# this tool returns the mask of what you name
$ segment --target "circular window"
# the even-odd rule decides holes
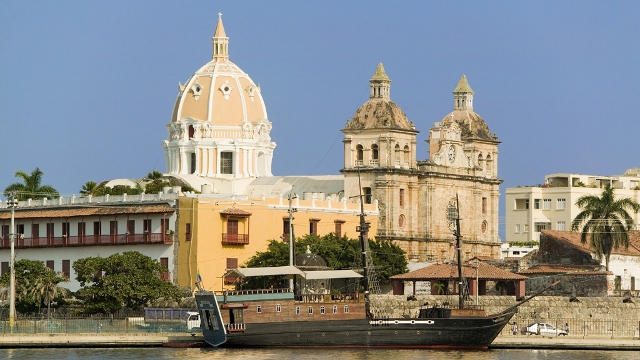
[[[482,233],[485,233],[487,229],[488,224],[487,221],[483,221],[481,227]]]
[[[399,218],[398,223],[399,227],[403,227],[405,223],[405,217],[404,215],[400,215]]]
[[[225,91],[229,91],[229,87],[225,87],[224,90]]]

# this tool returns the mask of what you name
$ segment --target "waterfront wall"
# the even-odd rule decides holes
[[[518,316],[531,318],[540,321],[549,321],[559,319],[573,319],[577,321],[595,320],[604,321],[614,321],[622,319],[630,321],[640,321],[640,298],[633,298],[634,303],[623,303],[623,298],[617,297],[592,297],[578,298],[579,302],[570,302],[569,297],[547,296],[539,296],[520,306],[518,312]],[[399,317],[406,315],[413,317],[417,317],[420,308],[427,302],[430,306],[447,302],[456,308],[458,304],[458,296],[444,295],[417,295],[415,300],[407,300],[407,296],[389,295],[371,295],[371,301],[372,311],[378,316]],[[484,307],[488,314],[497,313],[517,303],[514,296],[480,296],[477,303]],[[475,298],[470,301],[465,304],[475,304]]]

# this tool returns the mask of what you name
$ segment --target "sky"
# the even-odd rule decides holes
[[[43,170],[43,183],[58,189],[63,196],[78,194],[84,182],[123,178],[140,178],[153,170],[166,171],[162,145],[179,86],[211,58],[211,42],[219,12],[223,14],[231,61],[248,73],[261,90],[273,128],[270,137],[277,143],[272,168],[274,175],[315,175],[338,174],[343,162],[342,127],[368,97],[369,81],[380,61],[391,80],[391,97],[415,123],[418,133],[418,160],[428,159],[427,139],[430,127],[453,110],[453,90],[464,73],[474,91],[474,111],[481,115],[499,139],[498,175],[501,179],[500,226],[504,228],[505,188],[543,183],[544,175],[561,172],[618,176],[630,167],[640,167],[640,131],[638,89],[640,82],[640,2],[636,1],[417,1],[413,2],[363,1],[144,1],[30,1],[0,2],[0,189],[16,181],[15,171]]]

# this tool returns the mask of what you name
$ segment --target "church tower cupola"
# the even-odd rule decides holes
[[[212,39],[213,45],[213,54],[212,58],[215,60],[220,59],[228,59],[228,47],[229,39],[226,35],[221,17],[222,17],[222,13],[218,13],[219,17],[218,21],[214,35]]]
[[[473,110],[473,95],[474,93],[469,84],[465,75],[462,75],[459,82],[457,86],[453,92],[454,96],[454,110]]]
[[[386,100],[390,100],[390,85],[391,81],[386,74],[382,63],[379,63],[372,78],[370,80],[370,98],[381,98]]]

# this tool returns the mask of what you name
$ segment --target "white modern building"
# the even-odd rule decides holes
[[[67,198],[20,201],[14,215],[16,233],[15,246],[15,260],[26,259],[44,262],[46,266],[63,275],[68,281],[60,285],[76,292],[81,287],[71,266],[76,260],[88,257],[105,257],[127,251],[137,251],[158,261],[169,270],[162,275],[165,280],[172,281],[174,270],[174,238],[176,227],[177,214],[176,205],[178,194],[145,194],[133,196],[112,196],[79,198],[73,197]],[[10,234],[11,211],[5,202],[0,202],[0,226],[1,230],[0,251],[0,273],[9,272],[10,250]]]
[[[600,196],[605,184],[611,184],[617,197],[628,197],[640,202],[640,168],[631,168],[622,175],[606,176],[561,173],[546,175],[544,183],[540,185],[511,188],[506,189],[506,241],[511,242],[518,242],[539,241],[541,230],[553,230],[566,231],[570,230],[572,221],[581,209],[574,204],[580,196],[589,195]],[[640,213],[631,213],[637,229],[640,229]]]

